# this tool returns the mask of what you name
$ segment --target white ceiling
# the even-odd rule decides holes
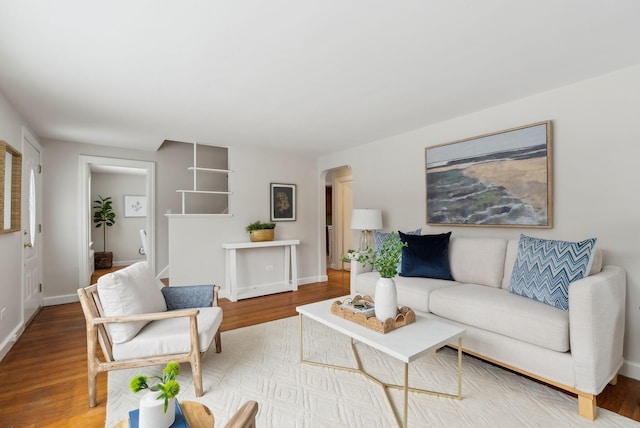
[[[108,0],[0,0],[0,91],[25,118],[40,138],[156,150],[165,139],[223,146],[258,146],[320,154],[358,145],[640,63],[640,2],[635,0],[239,0]]]

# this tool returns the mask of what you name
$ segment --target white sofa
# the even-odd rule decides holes
[[[453,281],[425,278],[395,276],[399,306],[407,306],[424,316],[433,317],[464,327],[467,333],[463,340],[463,348],[465,352],[577,394],[580,414],[590,419],[596,418],[596,397],[608,383],[615,383],[618,371],[623,363],[623,344],[625,313],[626,273],[621,267],[602,265],[602,251],[596,248],[589,276],[572,283],[569,288],[569,310],[565,311],[537,301],[511,293],[508,289],[517,252],[518,240],[464,238],[452,237],[449,244],[449,261]],[[374,296],[376,281],[380,276],[369,267],[353,261],[351,265],[351,293]]]

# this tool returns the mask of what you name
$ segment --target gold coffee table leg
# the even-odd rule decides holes
[[[457,395],[417,388],[409,387],[409,363],[404,363],[404,385],[398,385],[386,383],[366,372],[363,368],[359,354],[356,346],[356,341],[350,337],[352,351],[357,364],[357,368],[346,367],[312,361],[303,359],[303,330],[302,313],[299,316],[300,323],[299,327],[300,337],[300,363],[309,365],[335,369],[355,373],[359,373],[382,387],[387,401],[397,422],[399,427],[407,428],[408,412],[408,392],[420,393],[434,396],[462,400],[462,339],[458,338],[458,370]],[[392,401],[389,392],[391,388],[403,391],[404,398],[403,417],[401,418],[400,413]]]

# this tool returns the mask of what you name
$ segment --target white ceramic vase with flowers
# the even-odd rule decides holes
[[[382,244],[380,249],[375,252],[370,248],[358,251],[350,251],[347,257],[352,260],[355,260],[361,263],[370,264],[378,271],[381,277],[376,283],[376,287],[374,299],[375,307],[375,315],[378,320],[383,323],[390,318],[395,318],[398,309],[396,284],[393,279],[398,273],[398,266],[402,250],[406,243],[402,242],[398,234],[393,232]]]
[[[180,388],[176,378],[180,370],[179,364],[175,362],[171,362],[166,365],[163,371],[162,377],[158,376],[151,376],[149,377],[142,375],[135,376],[130,383],[130,388],[134,393],[144,389],[150,390],[140,399],[138,427],[142,428],[168,428],[175,422],[175,398],[179,392]],[[152,380],[156,380],[155,384],[149,385]]]

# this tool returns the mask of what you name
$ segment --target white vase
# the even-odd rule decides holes
[[[149,391],[141,398],[139,406],[139,428],[168,428],[175,422],[175,397],[168,400],[168,405],[166,413],[164,411],[164,399],[158,399],[159,391]]]
[[[375,315],[378,320],[382,322],[386,321],[389,318],[395,318],[397,311],[397,294],[395,282],[392,278],[380,278],[376,283],[375,295],[374,299],[375,307]]]

